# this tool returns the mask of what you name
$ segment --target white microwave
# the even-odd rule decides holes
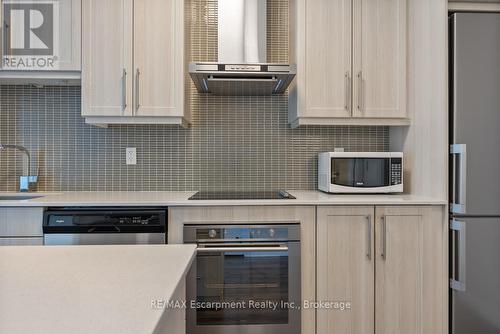
[[[403,153],[397,152],[325,152],[319,154],[318,163],[318,186],[319,190],[329,193],[403,193]]]

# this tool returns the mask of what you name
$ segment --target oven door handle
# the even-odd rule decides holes
[[[270,246],[268,247],[198,247],[196,251],[200,253],[211,252],[233,252],[231,253],[240,252],[286,252],[289,250],[287,246]]]

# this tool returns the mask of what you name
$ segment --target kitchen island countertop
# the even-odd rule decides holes
[[[195,256],[195,245],[134,245],[132,246],[46,246],[0,247],[0,333],[44,333],[59,334],[100,333],[116,334],[156,333],[158,327],[166,327],[161,322],[169,318],[165,313],[176,311],[161,306],[163,302],[171,301],[179,286],[183,286],[185,277]]]

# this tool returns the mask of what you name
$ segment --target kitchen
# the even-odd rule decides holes
[[[500,248],[495,201],[500,188],[489,177],[499,165],[487,152],[495,151],[498,97],[493,93],[500,84],[500,74],[484,64],[492,64],[500,49],[492,33],[500,31],[500,3],[494,1],[398,0],[379,1],[357,0],[2,0],[0,103],[0,333],[14,333],[342,333],[499,333],[500,298],[493,287],[500,275],[486,260]],[[32,56],[42,60],[37,68],[17,66]]]

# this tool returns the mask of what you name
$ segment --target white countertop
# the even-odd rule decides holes
[[[195,255],[195,245],[134,245],[132,246],[46,246],[0,247],[0,333],[14,334],[19,333],[84,334],[93,333],[122,334],[153,333],[163,313],[169,310],[152,308],[152,300],[170,300],[178,285],[186,274]]]
[[[191,201],[187,199],[195,194],[195,191],[183,192],[72,192],[50,193],[30,193],[26,195],[42,195],[42,197],[29,200],[0,201],[0,207],[29,206],[41,207],[56,206],[216,206],[239,205],[447,205],[446,200],[409,195],[360,195],[356,194],[348,195],[327,194],[319,191],[287,190],[298,199],[292,200],[231,200]],[[8,192],[0,195],[9,195]]]
[[[297,197],[297,200],[304,204],[327,205],[445,205],[449,203],[445,200],[420,196],[400,194],[355,194],[343,195],[329,194],[319,191],[310,191],[290,190],[290,193]]]

